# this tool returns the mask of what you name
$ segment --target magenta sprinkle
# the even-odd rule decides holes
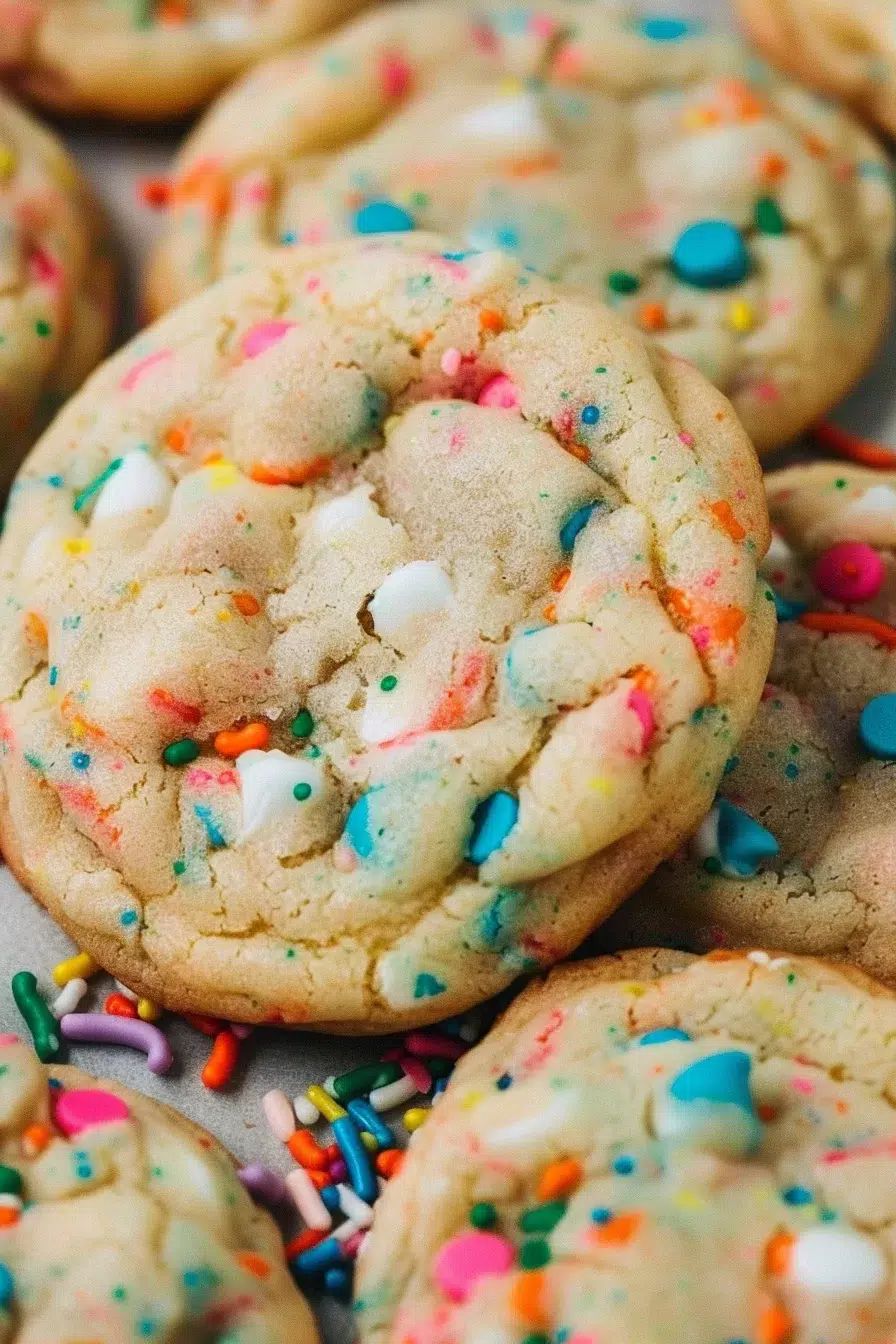
[[[366,1230],[359,1230],[342,1243],[342,1250],[345,1257],[353,1259],[356,1257],[365,1238],[366,1234]]]
[[[259,1163],[253,1163],[239,1170],[238,1175],[240,1181],[255,1200],[272,1206],[289,1201],[289,1193],[284,1180],[279,1174]]]
[[[420,1092],[427,1093],[432,1086],[432,1078],[428,1070],[421,1060],[411,1055],[401,1055],[398,1061],[405,1075],[411,1079]]]
[[[68,1040],[83,1042],[107,1044],[117,1044],[143,1051],[147,1057],[147,1067],[155,1074],[166,1074],[173,1064],[173,1055],[167,1040],[161,1031],[150,1023],[97,1013],[72,1013],[61,1017],[60,1028],[63,1036]]]
[[[340,1183],[345,1181],[348,1173],[345,1162],[341,1159],[335,1159],[328,1167],[328,1173],[335,1183]]]
[[[411,1055],[452,1060],[458,1060],[468,1049],[464,1043],[437,1032],[412,1031],[405,1036],[404,1043],[407,1050]]]

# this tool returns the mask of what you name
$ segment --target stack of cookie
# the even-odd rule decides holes
[[[288,1255],[301,1289],[354,1292],[362,1337],[397,1344],[885,1344],[896,1337],[896,1001],[896,849],[890,769],[896,752],[896,456],[823,423],[814,451],[764,475],[757,460],[816,426],[863,375],[889,318],[895,214],[888,152],[856,115],[773,72],[748,47],[694,19],[644,15],[615,0],[550,0],[536,10],[419,0],[379,7],[314,45],[287,49],[360,5],[271,0],[267,5],[0,0],[0,64],[14,93],[58,110],[160,118],[193,111],[250,65],[190,132],[165,185],[166,227],[144,281],[151,324],[94,371],[114,326],[114,272],[99,210],[62,149],[9,97],[0,102],[0,417],[9,468],[32,446],[11,487],[0,553],[0,843],[10,869],[76,943],[79,967],[118,979],[106,1011],[134,1019],[124,1032],[77,1010],[84,990],[65,988],[55,1020],[28,975],[13,988],[40,1055],[0,1034],[0,1342],[305,1340],[315,1333],[268,1216],[245,1193],[295,1204],[303,1222]],[[218,1038],[208,1087],[225,1082],[245,1027],[276,1024],[342,1034],[410,1033],[384,1060],[264,1107],[296,1170],[236,1169],[212,1138],[143,1098],[57,1065],[62,1040],[114,1039],[146,1048],[157,1073],[171,1066],[160,1014],[180,1014]],[[744,3],[769,54],[886,122],[893,100],[858,58],[858,37],[884,71],[889,38],[872,14],[853,25],[834,4],[766,8]],[[563,967],[524,992],[469,1055],[467,1010],[574,953],[595,930],[603,957]],[[404,1117],[415,1138],[405,1161],[379,1111],[423,1092],[441,1104]],[[334,1125],[329,1148],[310,1132],[324,1118]]]

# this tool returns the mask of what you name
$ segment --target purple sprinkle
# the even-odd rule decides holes
[[[336,1159],[328,1166],[328,1173],[333,1180],[338,1183],[345,1182],[348,1173],[345,1162],[341,1159]]]
[[[239,1170],[238,1177],[249,1193],[259,1202],[272,1206],[285,1202],[289,1199],[289,1193],[284,1180],[279,1174],[259,1163],[253,1163]]]
[[[168,1072],[173,1063],[173,1055],[167,1040],[163,1033],[151,1023],[100,1013],[72,1013],[61,1017],[60,1028],[63,1036],[68,1040],[93,1043],[123,1045],[143,1051],[147,1057],[147,1067],[154,1073],[160,1075]]]

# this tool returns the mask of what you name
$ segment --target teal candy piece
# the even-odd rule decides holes
[[[0,1262],[0,1310],[4,1310],[10,1307],[12,1303],[14,1295],[14,1282],[12,1274],[8,1267],[4,1263]]]
[[[659,1028],[646,1033],[639,1038],[637,1042],[638,1046],[647,1046],[677,1041],[687,1042],[692,1039],[688,1033],[678,1028]]]
[[[575,542],[579,534],[585,527],[593,513],[599,507],[599,502],[595,501],[579,508],[569,516],[560,528],[559,537],[561,547],[564,552],[572,552]]]
[[[740,230],[725,220],[704,220],[691,225],[680,234],[674,246],[672,256],[672,269],[680,280],[697,288],[708,289],[727,288],[741,283],[749,274],[751,267],[749,254]]]
[[[369,858],[373,851],[374,843],[370,828],[369,792],[362,795],[351,808],[346,819],[344,834],[357,855],[361,858]]]
[[[650,40],[657,42],[677,41],[691,34],[699,26],[682,19],[662,17],[650,17],[642,20],[639,25],[641,33]]]
[[[370,201],[356,213],[354,221],[355,232],[362,235],[410,231],[415,228],[415,222],[411,214],[398,205],[388,200]]]
[[[751,1115],[755,1114],[749,1083],[751,1060],[749,1055],[740,1050],[726,1050],[701,1058],[685,1068],[670,1081],[669,1090],[671,1096],[681,1102],[699,1102],[722,1105],[735,1105]]]
[[[795,620],[808,609],[808,604],[801,602],[788,600],[777,593],[773,591],[773,599],[778,620],[783,622]]]
[[[482,864],[495,851],[499,849],[517,821],[519,810],[518,800],[512,795],[504,791],[498,791],[487,798],[477,806],[473,814],[473,832],[468,845],[466,857],[475,864]]]
[[[755,877],[762,861],[773,858],[779,853],[779,845],[773,834],[747,814],[724,798],[717,801],[718,811],[718,846],[723,867],[731,873],[743,877]]]
[[[861,743],[870,754],[879,760],[896,760],[896,694],[889,693],[877,696],[867,703],[860,714],[858,730]]]

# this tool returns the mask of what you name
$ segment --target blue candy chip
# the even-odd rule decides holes
[[[637,1041],[638,1046],[647,1046],[675,1041],[688,1041],[692,1039],[688,1033],[678,1028],[659,1028],[643,1034]]]
[[[718,801],[718,845],[721,860],[725,868],[742,877],[755,877],[762,861],[774,858],[779,853],[779,845],[772,833],[742,810],[721,797]]]
[[[14,1294],[14,1280],[11,1272],[5,1264],[0,1261],[0,1309],[8,1308],[12,1302]]]
[[[369,202],[358,211],[354,220],[354,228],[356,233],[364,235],[410,231],[416,227],[413,216],[403,208],[388,200]]]
[[[676,41],[689,35],[694,29],[694,25],[687,21],[682,19],[658,17],[644,18],[640,25],[640,30],[643,35],[652,41],[661,42]]]
[[[773,599],[778,620],[782,622],[795,620],[808,609],[808,605],[802,602],[790,600],[773,591]]]
[[[512,795],[504,791],[498,791],[487,798],[477,806],[473,814],[473,832],[468,845],[466,857],[477,865],[484,863],[493,852],[499,849],[517,821],[519,810],[518,800]]]
[[[727,1050],[703,1057],[681,1071],[670,1083],[669,1092],[677,1100],[683,1102],[703,1102],[714,1104],[734,1105],[752,1114],[753,1104],[749,1086],[751,1063],[750,1056],[743,1051]]]
[[[867,703],[859,716],[859,735],[861,743],[872,756],[882,760],[896,760],[896,694],[889,693],[877,696]]]
[[[707,289],[725,288],[739,284],[748,276],[751,266],[749,254],[740,230],[730,223],[722,220],[704,220],[691,225],[678,238],[672,251],[672,269],[680,280],[695,287]]]

